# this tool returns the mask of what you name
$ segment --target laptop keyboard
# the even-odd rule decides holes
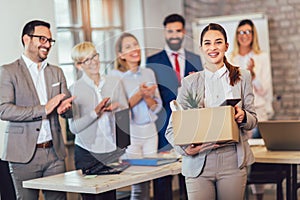
[[[114,174],[118,174],[122,172],[130,166],[130,164],[125,162],[121,162],[123,163],[111,163],[107,165],[104,165],[104,166],[100,164],[99,165],[95,165],[92,167],[88,169],[82,170],[84,175],[97,175]]]

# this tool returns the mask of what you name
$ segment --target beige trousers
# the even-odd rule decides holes
[[[238,169],[236,146],[229,146],[223,147],[213,150],[207,154],[206,161],[202,173],[198,177],[194,178],[186,178],[186,183],[188,196],[188,200],[242,200],[244,196],[247,178],[247,171],[246,167],[242,169]]]

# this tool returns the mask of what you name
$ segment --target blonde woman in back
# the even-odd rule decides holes
[[[229,57],[232,64],[248,70],[250,71],[252,78],[252,82],[254,90],[254,94],[255,98],[254,103],[258,121],[264,121],[268,120],[272,117],[274,112],[272,105],[273,94],[272,81],[270,60],[266,52],[263,52],[260,48],[257,31],[255,26],[253,22],[249,19],[245,19],[240,21],[237,27],[234,42],[234,46],[233,51]],[[256,185],[251,187],[258,200],[263,200],[264,185]],[[259,131],[256,126],[254,129],[248,132],[249,137],[254,138],[261,138]],[[255,164],[252,170],[257,167],[261,167]]]
[[[273,93],[272,81],[271,68],[270,60],[267,53],[262,51],[259,46],[257,30],[253,22],[249,19],[245,19],[239,22],[236,32],[233,51],[229,57],[229,61],[234,65],[250,71],[252,76],[252,82],[254,90],[255,99],[254,102],[255,108],[257,115],[258,120],[262,121],[270,119],[274,113],[272,105]],[[257,132],[253,131],[253,137],[259,137]]]

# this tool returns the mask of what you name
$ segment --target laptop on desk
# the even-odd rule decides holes
[[[130,110],[131,109],[127,108],[120,111],[117,111],[115,114],[116,135],[116,143],[117,147],[121,148],[121,149],[125,148],[130,145],[130,116],[129,114]]]
[[[265,144],[265,145],[268,150],[283,151],[300,151],[300,120],[276,120],[272,121],[264,121],[258,122],[258,127]]]
[[[108,153],[100,160],[95,160],[95,162],[91,163],[89,167],[82,169],[83,174],[88,175],[98,175],[115,174],[119,174],[130,166],[130,164],[125,162],[119,162],[119,158],[125,153],[125,150],[128,145],[130,145],[130,119],[129,112],[130,112],[129,108],[118,111],[114,113],[115,120],[116,140],[117,150],[110,153]]]

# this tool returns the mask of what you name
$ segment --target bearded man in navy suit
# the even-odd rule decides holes
[[[164,33],[166,44],[163,50],[147,58],[147,67],[151,68],[155,73],[159,90],[163,104],[163,108],[158,115],[158,119],[156,122],[159,138],[158,147],[159,151],[166,151],[172,148],[165,137],[165,133],[171,113],[170,104],[169,106],[170,101],[175,100],[180,86],[181,79],[191,73],[203,70],[200,56],[188,51],[182,47],[183,40],[186,32],[185,27],[185,19],[181,15],[175,14],[171,14],[165,18],[163,23],[164,27]],[[172,199],[171,186],[171,177],[167,177],[156,180],[157,184],[155,184],[154,192],[158,194],[154,195],[161,199]],[[164,191],[160,188],[168,188],[169,185],[169,189],[164,189]]]

